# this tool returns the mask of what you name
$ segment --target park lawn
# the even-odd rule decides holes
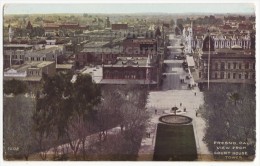
[[[178,126],[162,124],[159,123],[157,129],[157,134],[155,147],[153,160],[156,161],[166,161],[170,160],[177,161],[193,161],[197,159],[197,153],[193,127],[192,125],[182,125]]]

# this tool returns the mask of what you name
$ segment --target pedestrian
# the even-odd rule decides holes
[[[186,108],[184,108],[184,112],[186,112]]]
[[[157,109],[155,109],[155,114],[157,114]]]
[[[196,97],[196,92],[194,94]]]
[[[180,103],[180,108],[182,105],[182,103]]]
[[[197,110],[196,112],[196,118],[198,115]]]

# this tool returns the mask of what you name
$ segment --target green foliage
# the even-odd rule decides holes
[[[68,129],[69,123],[73,116],[82,116],[85,120],[89,118],[93,111],[93,107],[99,103],[100,99],[100,91],[98,86],[92,82],[91,76],[87,75],[78,75],[77,79],[75,83],[71,83],[72,73],[60,73],[51,78],[44,76],[43,92],[43,97],[39,97],[37,100],[37,108],[35,114],[34,113],[35,130],[39,132],[43,132],[47,133],[51,132],[53,128],[57,129],[59,136],[63,136]]]
[[[109,129],[105,127],[114,125],[116,126],[120,125],[121,128],[121,132],[112,136],[109,135],[103,140],[100,139],[102,143],[102,146],[100,150],[89,152],[87,152],[91,154],[93,153],[98,157],[92,160],[136,160],[138,152],[143,135],[149,116],[145,110],[145,106],[147,102],[148,94],[147,88],[142,86],[131,84],[118,86],[116,85],[107,85],[102,87],[102,101],[97,110],[97,117],[96,121],[97,125],[102,133]]]
[[[3,90],[5,94],[9,94],[13,93],[15,95],[21,94],[26,92],[27,91],[27,87],[26,83],[23,82],[18,80],[12,79],[13,80],[4,81],[4,88]]]
[[[206,24],[212,25],[216,25],[223,24],[223,20],[220,18],[215,18],[215,17],[211,15],[210,17],[206,16],[203,18],[201,18],[201,17],[195,20],[194,23],[198,25],[203,25],[201,24],[208,25]]]
[[[43,36],[45,33],[45,31],[43,27],[33,27],[32,31],[30,35],[32,37],[39,36]]]
[[[254,85],[247,85],[222,84],[218,85],[212,85],[210,91],[206,91],[204,94],[205,103],[203,108],[199,108],[202,113],[202,116],[205,120],[207,125],[206,132],[204,139],[208,146],[210,151],[214,151],[214,141],[242,141],[247,142],[251,145],[248,148],[249,153],[252,155],[254,154],[255,136],[256,121],[255,117],[256,113],[255,87]]]
[[[24,157],[28,159],[28,155],[36,151],[37,151],[37,147],[33,137],[32,126],[33,124],[32,117],[35,107],[35,100],[29,97],[27,98],[22,95],[18,95],[13,97],[9,98],[4,97],[3,112],[4,110],[3,117],[3,136],[4,142],[3,146],[4,150],[4,158],[8,159],[13,158],[17,159]]]

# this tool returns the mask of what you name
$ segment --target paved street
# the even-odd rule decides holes
[[[193,80],[186,79],[187,73],[183,70],[182,65],[183,60],[174,60],[174,55],[181,53],[179,49],[172,49],[171,55],[163,62],[168,65],[164,74],[165,76],[162,87],[162,91],[150,92],[147,105],[148,110],[151,115],[151,120],[147,132],[151,132],[151,138],[143,138],[141,146],[139,153],[139,160],[153,160],[153,156],[156,137],[156,131],[157,125],[159,121],[159,117],[170,113],[171,108],[175,106],[178,107],[182,114],[189,117],[193,119],[192,124],[193,122],[194,131],[196,142],[198,156],[198,160],[210,160],[212,156],[211,155],[206,145],[203,141],[203,138],[205,134],[205,122],[200,116],[196,116],[196,111],[204,102],[203,93],[199,91],[198,86],[192,89],[188,88],[188,84]],[[176,39],[171,43],[178,45],[180,44],[181,39]],[[184,79],[184,83],[181,83],[180,79]],[[185,107],[186,112],[182,111]],[[155,110],[158,112],[155,115]]]
[[[185,77],[189,74],[185,72],[182,67],[183,60],[176,60],[175,57],[177,55],[181,55],[182,51],[181,49],[175,48],[174,47],[180,46],[181,42],[181,39],[179,38],[172,38],[171,42],[170,43],[172,44],[173,48],[170,49],[170,54],[164,62],[166,65],[167,66],[166,69],[165,73],[162,74],[166,76],[165,77],[163,80],[162,90],[164,91],[167,90],[174,90],[172,89],[178,90],[187,89],[189,80],[185,80],[186,83],[181,83],[181,81],[180,80],[185,78]]]
[[[187,89],[187,84],[183,83],[180,82],[180,79],[182,79],[186,77],[187,73],[183,70],[182,65],[183,60],[165,60],[165,62],[163,63],[167,64],[167,68],[165,74],[164,72],[165,77],[163,81],[162,89],[163,91],[166,90],[178,89],[179,90],[183,89]]]

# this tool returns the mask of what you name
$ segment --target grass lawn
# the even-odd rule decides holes
[[[197,159],[197,153],[193,127],[192,125],[183,125],[177,126],[162,124],[158,124],[156,141],[154,154],[153,159],[155,161],[166,161],[170,160],[177,161],[192,161]]]

